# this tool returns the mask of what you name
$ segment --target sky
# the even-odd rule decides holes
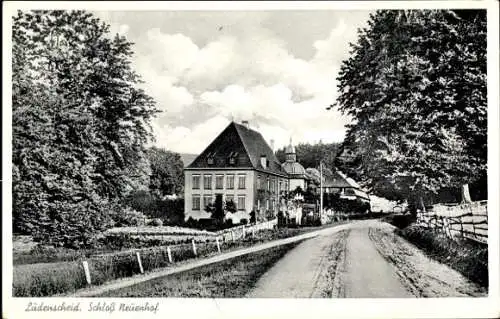
[[[341,142],[344,138],[345,126],[351,120],[336,110],[326,110],[335,100],[337,93],[336,78],[343,60],[349,58],[350,42],[357,41],[357,30],[366,24],[370,11],[311,10],[301,11],[275,11],[102,11],[94,13],[111,26],[111,32],[123,35],[134,44],[133,69],[142,76],[144,90],[155,99],[158,108],[162,111],[152,123],[156,140],[153,144],[176,152],[198,154],[232,121],[248,121],[251,128],[258,130],[269,143],[272,138],[276,150],[287,145],[291,137],[293,143]]]

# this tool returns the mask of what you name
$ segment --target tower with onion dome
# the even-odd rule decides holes
[[[289,145],[285,148],[285,152],[286,160],[282,165],[282,169],[288,174],[289,178],[289,191],[292,191],[299,187],[303,190],[307,189],[306,188],[306,173],[304,168],[297,160],[295,149],[292,143],[291,138]]]

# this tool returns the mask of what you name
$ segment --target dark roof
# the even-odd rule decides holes
[[[325,180],[323,184],[323,187],[348,188],[354,188],[359,189],[360,187],[356,182],[339,171],[335,171],[331,176],[325,176]]]
[[[287,175],[281,168],[281,164],[276,157],[272,150],[259,132],[248,128],[246,126],[231,122],[212,142],[187,168],[226,168],[230,167],[241,168],[252,168],[263,171],[278,174]],[[260,158],[264,155],[268,161],[268,167],[264,168],[261,164]],[[232,157],[236,159],[235,163],[230,165],[229,159]]]
[[[300,163],[296,162],[286,162],[282,164],[282,169],[290,175],[294,177],[305,178],[306,174],[306,172],[304,168]]]
[[[198,155],[196,154],[180,153],[180,156],[183,163],[183,166],[186,167],[191,163],[193,162],[193,161]]]

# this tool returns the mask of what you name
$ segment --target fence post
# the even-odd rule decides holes
[[[244,240],[246,236],[246,229],[244,228],[242,228],[242,236]]]
[[[195,246],[195,241],[193,238],[192,240],[192,247],[194,255],[197,256],[196,245]]]
[[[460,223],[461,235],[462,239],[464,236],[464,232],[463,228],[462,217],[459,218]]]
[[[235,231],[231,230],[231,238],[233,242],[235,239],[234,232]]]
[[[139,269],[141,274],[145,272],[144,271],[141,260],[140,253],[138,252],[136,252],[137,262],[138,260]]]
[[[252,227],[252,238],[255,238],[255,229],[256,228]]]
[[[219,244],[219,239],[220,238],[216,237],[216,241],[218,252],[219,253],[221,253],[220,242]]]
[[[170,263],[174,262],[173,261],[172,258],[171,249],[169,245],[167,248],[167,250],[168,258]]]
[[[91,280],[89,267],[88,262],[84,260],[82,263],[84,269],[86,280],[88,285],[91,285]]]

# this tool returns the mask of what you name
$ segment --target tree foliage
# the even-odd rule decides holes
[[[112,224],[113,214],[119,214],[122,208],[116,203],[139,184],[136,177],[147,176],[148,165],[144,165],[144,145],[151,137],[149,122],[157,111],[152,99],[136,86],[140,81],[138,75],[130,68],[131,44],[122,36],[109,37],[109,27],[89,13],[78,11],[35,11],[31,12],[20,12],[13,18],[12,78],[13,176],[13,222],[15,231],[34,235],[36,239],[49,243],[76,246],[87,245],[95,232],[104,229]]]
[[[394,199],[407,199],[437,192],[443,188],[473,182],[486,171],[487,153],[486,54],[486,11],[411,10],[407,11],[381,10],[370,16],[367,28],[360,30],[357,43],[353,45],[350,58],[343,62],[338,79],[339,94],[335,106],[345,114],[352,116],[354,122],[349,127],[337,164],[347,173],[377,194]]]
[[[158,197],[163,197],[167,195],[178,194],[182,193],[184,185],[183,164],[180,154],[156,147],[153,147],[147,150],[147,153],[149,160],[151,172],[149,187],[151,193]]]
[[[326,168],[333,169],[336,156],[338,152],[340,145],[339,143],[320,143],[314,144],[306,143],[302,143],[295,146],[297,161],[306,168],[318,168],[321,160]],[[283,163],[286,160],[285,147],[284,147],[276,151],[276,155],[279,161]]]

